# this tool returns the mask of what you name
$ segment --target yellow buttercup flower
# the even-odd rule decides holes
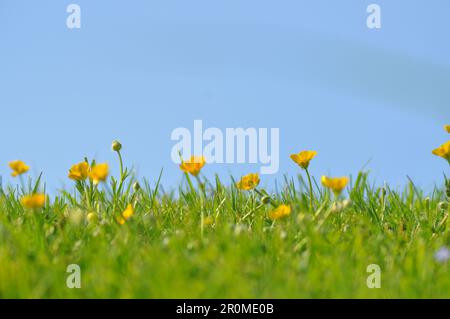
[[[130,204],[129,203],[126,209],[125,209],[119,217],[117,217],[117,222],[122,225],[130,218],[134,215],[134,210],[132,205]]]
[[[122,214],[123,217],[127,220],[134,215],[134,210],[132,205],[130,204],[128,204],[127,208],[125,210]]]
[[[258,185],[260,182],[260,178],[258,174],[256,173],[252,173],[242,177],[240,181],[237,183],[237,187],[242,190],[249,190],[253,189],[258,186]]]
[[[203,225],[206,226],[210,226],[214,224],[214,218],[212,216],[208,216],[204,218]]]
[[[82,162],[72,166],[69,171],[68,177],[73,180],[75,180],[79,181],[84,180],[88,177],[89,173],[89,164],[86,162]]]
[[[203,156],[191,156],[190,160],[186,161],[182,160],[180,167],[181,170],[186,173],[190,173],[191,175],[196,176],[198,175],[205,164],[206,162]]]
[[[324,186],[331,189],[335,194],[335,195],[339,195],[343,190],[349,182],[349,178],[347,177],[339,177],[333,178],[325,176],[322,176],[321,181],[323,185]]]
[[[450,132],[450,125],[445,125],[444,128],[449,134]]]
[[[307,151],[302,151],[299,153],[290,155],[291,159],[301,167],[301,168],[306,169],[308,168],[309,164],[309,163],[317,154],[317,152],[315,151],[305,150]]]
[[[443,158],[450,162],[450,140],[448,141],[432,151],[432,154]]]
[[[269,218],[272,220],[277,220],[279,219],[287,216],[290,215],[291,211],[291,207],[288,205],[282,204],[280,205],[269,213]]]
[[[21,198],[21,203],[25,208],[34,209],[42,208],[45,204],[46,198],[45,194],[33,194],[29,195],[26,195]]]
[[[24,163],[23,161],[17,160],[15,161],[13,161],[9,162],[9,166],[13,171],[11,175],[14,177],[18,176],[25,173],[29,170],[29,166]]]
[[[121,225],[125,224],[126,221],[121,215],[117,217],[116,220],[120,225]]]
[[[108,176],[109,172],[109,167],[107,163],[100,163],[102,164],[97,164],[91,168],[89,175],[90,178],[96,186],[99,182],[102,182],[106,180]]]
[[[309,150],[305,150],[297,154],[291,154],[290,156],[292,160],[296,163],[303,169],[304,169],[307,175],[309,187],[310,197],[309,196],[310,201],[310,205],[311,209],[314,209],[314,194],[311,179],[310,173],[309,173],[308,169],[310,161],[317,155],[316,151]]]

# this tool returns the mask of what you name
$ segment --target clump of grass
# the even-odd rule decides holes
[[[227,186],[217,176],[211,182],[199,173],[205,164],[203,157],[182,161],[181,168],[185,175],[185,184],[179,186],[178,193],[164,191],[160,184],[162,172],[154,183],[145,179],[137,180],[124,165],[120,143],[113,142],[113,151],[117,152],[120,171],[119,178],[109,176],[109,166],[86,159],[70,168],[69,176],[74,182],[74,189],[63,191],[52,199],[46,196],[29,204],[23,198],[46,194],[40,178],[14,187],[0,188],[0,298],[130,298],[342,298],[409,298],[413,297],[448,298],[450,289],[449,264],[441,250],[450,245],[449,218],[450,183],[445,177],[445,184],[426,195],[410,181],[404,191],[395,191],[386,186],[379,188],[370,184],[367,173],[361,171],[355,179],[322,177],[323,188],[314,183],[307,169],[315,153],[298,153],[293,159],[306,171],[307,182],[299,175],[297,180],[287,178],[278,192],[270,194],[259,186],[259,176],[252,173]],[[81,269],[82,289],[69,289],[66,285],[68,264],[78,264]],[[381,266],[381,289],[369,289],[366,284],[367,268],[371,263]],[[23,162],[15,164],[13,170],[19,178],[29,170]],[[440,249],[440,257],[435,259],[435,252]]]

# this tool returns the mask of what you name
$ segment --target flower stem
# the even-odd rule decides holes
[[[21,175],[19,175],[20,184],[22,189],[22,194],[25,194],[27,192],[25,188],[25,184],[23,178],[23,176]]]
[[[120,170],[121,182],[123,182],[124,178],[123,162],[121,153],[122,152],[118,151],[117,152],[119,158],[120,166]]]
[[[249,212],[245,215],[243,216],[242,220],[244,220],[255,212],[266,204],[262,203],[261,204],[254,208]]]
[[[268,203],[275,208],[277,207],[277,206],[276,202],[275,204],[271,197],[265,194],[264,194],[256,188],[254,190],[260,197],[261,200],[264,196],[268,196],[269,200],[269,202]]]
[[[203,199],[201,198],[201,214],[200,218],[201,217],[200,223],[201,225],[200,224],[201,239],[203,239],[204,235],[204,216],[203,203]]]
[[[206,193],[205,184],[203,183],[202,182],[199,176],[197,175],[195,175],[195,178],[204,197],[206,198]]]
[[[313,201],[313,191],[311,179],[308,169],[305,169],[307,176],[309,185],[310,199],[310,206],[312,210],[314,210]]]
[[[190,178],[188,173],[185,173],[185,176],[189,186],[190,190],[194,197],[195,193],[196,195],[195,189]]]

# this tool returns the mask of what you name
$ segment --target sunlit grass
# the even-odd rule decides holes
[[[354,177],[338,179],[322,178],[323,186],[307,173],[306,181],[302,176],[287,177],[278,192],[270,194],[260,186],[260,177],[253,174],[223,182],[218,178],[209,181],[200,173],[205,164],[204,159],[183,161],[180,167],[184,174],[184,182],[176,191],[165,192],[160,185],[161,175],[153,180],[137,180],[124,164],[120,143],[114,141],[112,149],[118,154],[119,177],[109,176],[109,165],[86,160],[71,167],[68,177],[74,182],[74,188],[66,190],[51,198],[47,197],[40,176],[35,180],[22,178],[29,168],[24,162],[16,162],[11,167],[20,180],[18,184],[0,188],[0,297],[105,298],[109,297],[174,298],[301,298],[354,297],[361,298],[450,297],[450,264],[445,252],[450,243],[449,212],[450,182],[426,194],[409,181],[404,190],[396,191],[386,186],[377,188],[369,182],[368,173],[362,172]],[[77,263],[81,268],[82,289],[69,289],[66,285],[66,266]],[[371,263],[381,266],[381,289],[369,289],[366,284],[367,268]],[[306,172],[313,154],[306,159],[308,164],[300,158],[294,161]]]

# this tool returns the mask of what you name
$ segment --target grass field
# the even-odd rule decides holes
[[[141,179],[138,184],[122,164],[120,147],[116,147],[120,161],[121,175],[115,178],[108,175],[107,166],[86,162],[70,170],[75,187],[50,198],[38,196],[45,191],[41,179],[23,178],[28,168],[17,164],[11,166],[18,177],[18,185],[4,186],[0,192],[0,297],[5,298],[343,298],[450,298],[450,268],[446,248],[450,245],[448,195],[450,185],[435,188],[430,194],[425,194],[411,182],[399,193],[386,186],[377,189],[368,182],[368,174],[362,172],[350,180],[344,191],[334,193],[312,178],[313,195],[304,171],[299,170],[299,177],[288,177],[275,193],[267,194],[258,185],[259,179],[246,188],[231,179],[224,184],[218,178],[208,181],[197,174],[201,167],[188,167],[185,171],[185,183],[171,193],[163,192],[158,179],[150,182]],[[69,289],[66,283],[68,277],[67,266],[75,263],[81,268],[81,289]],[[369,289],[366,282],[369,275],[366,268],[371,264],[378,264],[381,270],[381,287]],[[288,210],[274,210],[283,203]]]

